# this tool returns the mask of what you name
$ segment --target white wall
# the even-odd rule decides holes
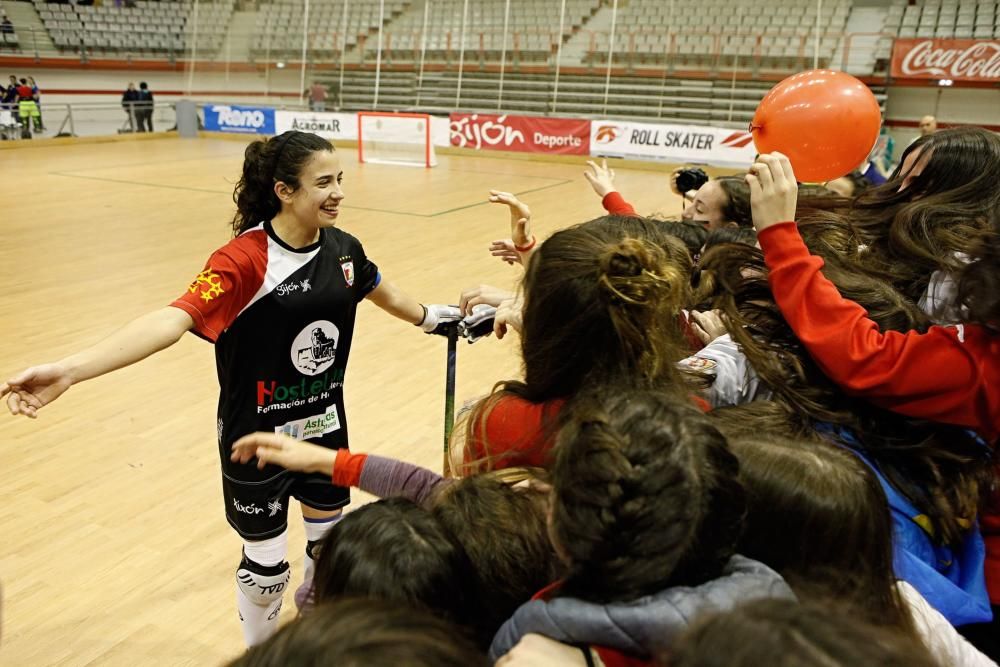
[[[942,123],[976,124],[996,127],[1000,126],[1000,89],[977,89],[942,87],[895,87],[887,88],[886,116],[888,121],[898,120],[915,121],[926,115],[934,115]],[[918,135],[917,128],[893,128],[892,133],[899,145],[905,145]]]

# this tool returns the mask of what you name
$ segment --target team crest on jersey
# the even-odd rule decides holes
[[[214,272],[209,268],[201,272],[189,286],[189,292],[194,294],[201,290],[199,297],[207,303],[218,296],[224,293],[221,276]]]
[[[292,362],[300,372],[306,375],[316,375],[325,371],[334,363],[339,336],[339,330],[333,323],[325,320],[320,320],[307,325],[296,337],[293,343],[291,351],[291,358]]]
[[[350,260],[350,257],[341,257],[341,266],[346,283],[349,287],[353,286],[355,278],[354,267],[353,261]]]

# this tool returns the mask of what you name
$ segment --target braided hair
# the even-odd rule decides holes
[[[729,450],[726,439],[707,418],[688,403],[654,391],[621,388],[577,401],[557,440],[555,463],[552,470],[552,538],[569,568],[559,594],[600,603],[634,599],[680,585],[696,585],[718,577],[735,550],[745,506],[744,490],[737,479],[738,461]]]

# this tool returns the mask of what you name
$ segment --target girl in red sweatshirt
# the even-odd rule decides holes
[[[796,335],[828,377],[850,394],[863,397],[877,405],[902,414],[971,428],[993,443],[1000,435],[1000,336],[996,327],[1000,321],[1000,186],[994,176],[1000,165],[1000,138],[983,130],[964,128],[962,139],[976,146],[975,159],[984,161],[985,174],[994,174],[990,180],[957,186],[979,188],[980,214],[983,229],[981,241],[969,249],[970,261],[959,270],[956,303],[965,309],[965,322],[952,326],[933,326],[925,332],[880,331],[861,306],[843,298],[835,286],[822,275],[823,260],[810,254],[795,225],[796,183],[790,162],[781,154],[762,155],[746,177],[750,186],[754,221],[769,273],[774,298]],[[1000,520],[994,483],[993,503],[979,518],[987,547],[986,577],[994,612],[1000,599]],[[946,179],[948,175],[933,173],[934,152],[948,146],[948,136],[923,143],[923,151],[911,152],[899,187],[933,188],[933,178]]]

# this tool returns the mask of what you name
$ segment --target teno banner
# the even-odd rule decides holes
[[[273,108],[249,107],[226,105],[206,105],[204,109],[204,130],[236,133],[257,134],[265,134],[270,135],[275,133],[275,112]]]
[[[741,167],[750,166],[756,154],[750,132],[704,126],[691,126],[609,121],[592,121],[590,148],[592,156],[631,158],[643,160],[694,163]]]

